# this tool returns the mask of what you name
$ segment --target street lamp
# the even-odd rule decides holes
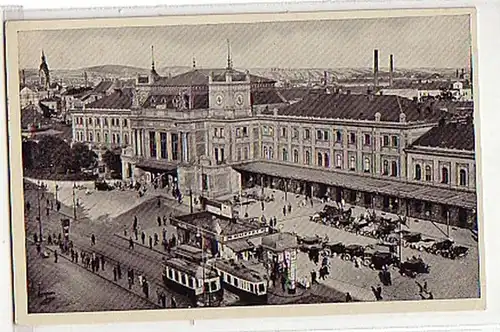
[[[38,212],[38,219],[39,227],[40,243],[41,247],[43,244],[43,230],[41,216],[41,206],[40,189],[41,185],[39,180],[36,189],[37,187],[37,194]],[[42,256],[43,254],[43,250],[41,250]]]
[[[73,201],[73,211],[74,219],[76,222],[77,218],[77,214],[76,197],[76,184],[75,182],[72,189]]]

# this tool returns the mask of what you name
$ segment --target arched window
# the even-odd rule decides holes
[[[282,153],[283,157],[283,161],[288,161],[288,152],[286,148],[283,148]]]
[[[93,142],[93,135],[90,131],[89,136],[89,142]]]
[[[298,150],[294,149],[293,154],[293,159],[294,163],[298,163],[299,161],[299,154]]]
[[[269,159],[269,156],[268,149],[265,145],[263,148],[263,151],[265,159]]]
[[[96,134],[96,141],[99,143],[101,141],[100,134],[98,131]]]
[[[369,173],[370,171],[370,160],[369,158],[365,158],[364,163],[364,171],[365,173]]]
[[[311,158],[310,153],[311,152],[307,151],[305,153],[305,163],[308,165],[312,164],[311,163]]]
[[[339,154],[337,154],[336,157],[336,168],[342,168],[342,156]]]
[[[398,165],[396,161],[392,161],[391,166],[391,176],[395,177],[398,176]]]
[[[323,138],[323,134],[321,130],[317,130],[317,140],[322,140]]]
[[[318,153],[317,156],[317,164],[318,166],[322,166],[323,162],[322,153]]]
[[[428,165],[426,166],[425,167],[425,180],[429,182],[432,181],[432,170],[430,166]]]
[[[324,155],[324,166],[327,168],[331,167],[330,166],[329,156],[326,152]]]
[[[113,144],[116,143],[116,135],[114,134],[112,134],[112,142]]]
[[[448,168],[444,167],[442,167],[441,174],[441,182],[444,184],[448,184],[449,182],[449,173]]]
[[[274,157],[273,148],[271,147],[269,147],[269,159],[274,159]]]
[[[336,142],[342,142],[342,133],[339,129],[337,132],[336,130]]]
[[[465,169],[461,169],[459,173],[459,184],[462,186],[467,186],[467,173]]]
[[[124,134],[124,144],[127,145],[129,144],[128,135],[129,134]]]
[[[121,139],[119,134],[117,134],[116,137],[116,142],[117,144],[121,144]]]
[[[125,127],[129,126],[128,125],[127,119],[123,119],[123,126]]]
[[[105,133],[104,136],[105,143],[109,143],[109,138],[108,133]]]
[[[421,172],[422,174],[421,166],[418,164],[416,164],[415,167],[415,180],[421,180],[422,175]]]
[[[389,164],[387,160],[384,160],[383,165],[383,175],[389,175]]]
[[[351,170],[355,171],[356,169],[356,160],[354,156],[351,156],[350,159],[350,170]]]

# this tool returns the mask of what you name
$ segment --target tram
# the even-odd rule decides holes
[[[163,275],[163,281],[166,286],[175,290],[182,294],[188,295],[195,306],[204,307],[219,306],[223,298],[223,290],[221,286],[220,279],[216,271],[208,266],[204,267],[198,264],[178,258],[174,258],[164,261],[165,269]]]
[[[244,265],[233,260],[218,260],[212,263],[212,267],[216,270],[220,278],[223,288],[237,295],[243,300],[249,304],[263,304],[267,303],[268,296],[267,293],[267,280],[260,274],[254,270]]]

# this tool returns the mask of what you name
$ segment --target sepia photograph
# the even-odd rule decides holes
[[[208,16],[143,19],[19,22],[7,26],[7,52],[9,83],[10,154],[16,317],[35,319],[42,314],[123,313],[123,319],[132,319],[137,312],[182,312],[183,317],[197,317],[197,312],[217,308],[219,317],[233,317],[228,308],[255,308],[281,315],[291,308],[322,308],[326,315],[337,312],[361,313],[361,302],[376,311],[390,302],[401,308],[412,302],[415,310],[443,310],[460,303],[484,310],[482,292],[480,186],[475,99],[475,11],[464,8],[429,11],[397,11],[326,13],[314,16],[278,14],[261,19],[244,19],[237,15],[216,21]]]

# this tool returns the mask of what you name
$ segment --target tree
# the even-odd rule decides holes
[[[37,144],[38,150],[37,158],[35,164],[35,168],[52,169],[55,171],[63,172],[73,168],[71,155],[71,149],[68,143],[58,137],[50,135],[43,136]]]
[[[107,151],[103,154],[102,159],[108,169],[109,170],[121,175],[122,169],[121,157],[120,154],[114,152],[109,150],[105,150]]]
[[[98,156],[91,150],[90,150],[88,146],[81,143],[74,143],[71,149],[72,161],[72,167],[75,171],[79,171],[83,168],[88,168],[96,166]]]

